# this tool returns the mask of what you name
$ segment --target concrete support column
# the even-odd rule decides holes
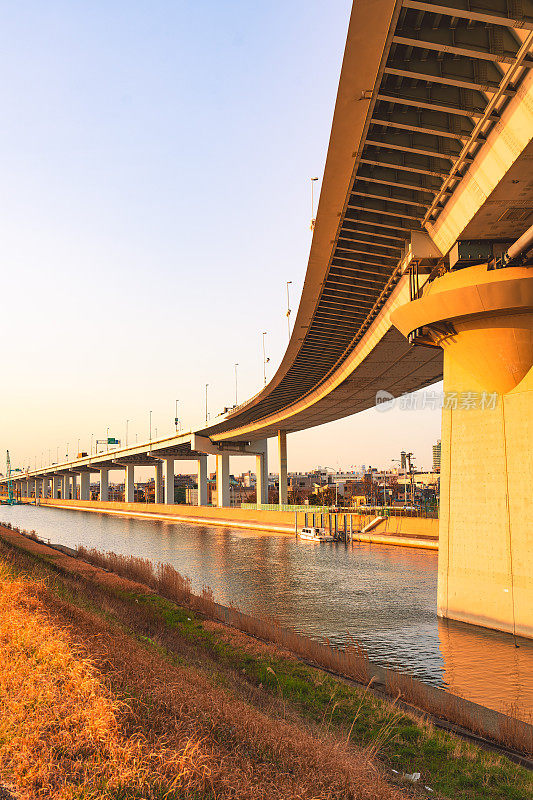
[[[82,472],[80,475],[80,500],[86,501],[90,500],[90,472]]]
[[[161,461],[160,461],[155,464],[155,503],[164,503],[163,482],[163,465]]]
[[[134,464],[127,464],[125,470],[125,502],[131,503],[135,502],[135,493],[134,470]]]
[[[394,311],[391,318],[396,327],[421,345],[431,342],[444,350],[444,395],[442,435],[437,615],[533,638],[533,551],[531,547],[533,462],[531,455],[533,424],[533,275],[530,267],[510,266],[504,269],[489,270],[482,264],[447,273],[432,282],[430,291]]]
[[[168,458],[163,461],[164,475],[164,502],[167,504],[174,504],[175,500],[174,467],[174,458]]]
[[[263,445],[264,453],[256,455],[256,500],[258,509],[263,504],[268,504],[268,458],[267,441],[265,438]]]
[[[56,476],[54,475],[52,479],[52,495],[53,499],[58,499],[59,497],[60,486],[61,482],[61,478],[60,476]]]
[[[70,475],[62,475],[62,499],[66,499],[66,500],[70,499]]]
[[[28,486],[29,482],[26,480],[22,482],[21,490],[21,494],[22,498],[27,498],[28,496]]]
[[[229,454],[224,453],[216,456],[216,477],[217,503],[218,507],[229,507],[230,505],[229,463]]]
[[[207,456],[205,455],[198,458],[198,470],[197,474],[198,492],[198,506],[206,506],[208,502],[207,491]]]
[[[109,495],[109,472],[108,468],[100,469],[100,501],[108,501]]]
[[[71,475],[72,487],[72,499],[75,500],[77,499],[77,475],[78,474],[74,473]]]
[[[287,432],[279,429],[278,434],[278,454],[279,462],[278,466],[279,486],[279,504],[280,506],[288,504],[288,490],[287,467]]]
[[[28,482],[28,495],[30,498],[35,491],[35,480],[31,478]]]

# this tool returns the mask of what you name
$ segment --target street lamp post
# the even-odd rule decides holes
[[[265,387],[266,385],[266,364],[268,363],[269,359],[270,358],[266,358],[265,343],[265,337],[267,334],[267,332],[263,332],[262,334],[262,338],[263,360],[264,383]]]
[[[314,182],[318,181],[318,177],[314,177],[310,179],[311,183],[311,197],[312,211],[310,228],[312,232],[314,229],[316,220],[314,214]]]
[[[179,424],[178,409],[178,405],[179,401],[180,400],[176,399],[175,404],[175,428],[177,432],[178,430]]]
[[[207,382],[205,385],[205,421],[207,425],[208,419],[208,388],[209,384]]]
[[[129,424],[129,419],[127,419],[126,422],[126,447],[128,447],[128,442]]]
[[[152,412],[150,409],[149,414],[149,440],[151,443],[152,437]]]
[[[290,341],[291,330],[290,332],[290,317],[291,311],[290,306],[289,285],[292,284],[292,281],[287,281],[286,283],[287,297],[287,313],[286,311],[288,330],[288,335]]]
[[[108,453],[109,449],[109,427],[107,427],[106,434],[106,450]]]
[[[91,437],[90,452],[91,457],[93,453],[93,438],[94,434],[92,432],[91,435]]]
[[[235,363],[234,367],[235,371],[235,406],[239,405],[238,404],[238,382],[237,369],[239,365],[238,363]]]

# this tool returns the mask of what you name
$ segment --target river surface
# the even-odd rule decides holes
[[[194,592],[210,585],[218,602],[234,605],[249,613],[274,615],[281,623],[316,638],[327,637],[332,644],[343,645],[351,636],[364,646],[372,662],[398,668],[428,683],[444,687],[471,700],[499,710],[516,711],[522,716],[533,715],[533,641],[513,638],[509,635],[455,622],[439,620],[436,615],[437,553],[414,549],[356,543],[351,545],[305,542],[288,535],[202,525],[120,517],[98,513],[27,506],[1,507],[0,520],[27,530],[34,530],[41,538],[73,547],[79,545],[171,563],[181,574],[189,576]]]

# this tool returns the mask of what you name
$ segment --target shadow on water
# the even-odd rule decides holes
[[[252,614],[268,614],[310,636],[328,638],[332,644],[341,645],[351,636],[363,645],[374,662],[406,670],[426,682],[447,687],[464,697],[498,709],[513,706],[525,713],[533,713],[533,643],[522,639],[517,649],[510,635],[436,619],[437,552],[356,543],[352,546],[297,541],[294,537],[260,532],[44,508],[17,506],[3,508],[0,518],[22,528],[34,529],[42,538],[74,547],[78,544],[169,563],[191,579],[194,592],[209,584],[218,602],[230,603]]]

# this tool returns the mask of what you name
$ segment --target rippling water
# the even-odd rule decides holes
[[[364,645],[372,661],[404,670],[429,683],[444,686],[471,700],[499,709],[513,706],[525,713],[533,713],[533,641],[519,639],[517,648],[511,635],[436,619],[437,553],[413,549],[355,543],[351,546],[305,542],[286,535],[113,516],[96,513],[20,506],[0,508],[0,519],[35,532],[43,538],[74,547],[80,545],[172,563],[181,573],[189,576],[194,590],[210,585],[219,603],[231,603],[248,612],[272,614],[281,622],[311,636],[328,638],[333,644],[342,644],[351,636]]]

